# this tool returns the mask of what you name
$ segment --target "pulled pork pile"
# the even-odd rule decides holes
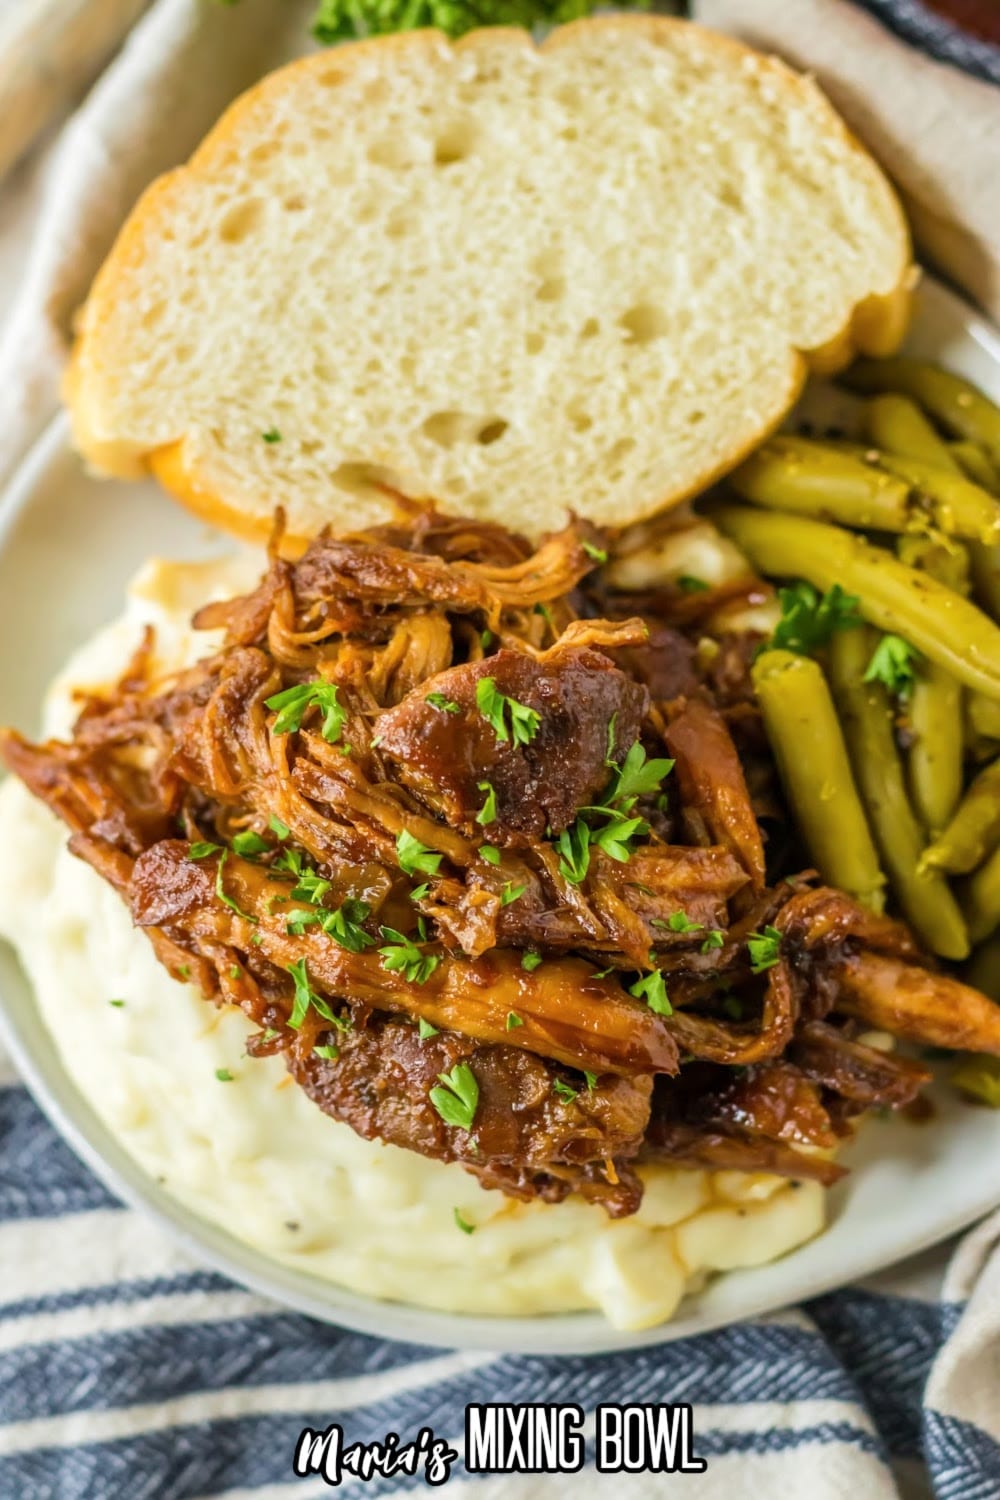
[[[905,928],[798,873],[748,677],[755,636],[732,633],[708,642],[701,623],[721,603],[718,591],[618,595],[602,581],[600,537],[577,521],[535,550],[500,528],[413,511],[398,524],[346,539],[320,536],[297,562],[282,560],[276,538],[268,572],[252,595],[201,609],[195,624],[225,631],[224,647],[190,669],[156,680],[149,639],[113,693],[87,698],[70,743],[31,744],[10,732],[1,741],[5,761],[72,829],[71,847],[118,890],[169,972],[252,1019],[251,1055],[278,1054],[318,1106],[359,1133],[464,1166],[490,1188],[553,1202],[575,1191],[619,1217],[638,1207],[643,1161],[770,1171],[831,1182],[842,1172],[829,1157],[850,1117],[871,1106],[905,1106],[929,1076],[919,1064],[861,1041],[872,1027],[939,1046],[1000,1051],[1000,1012],[982,996],[928,966]]]

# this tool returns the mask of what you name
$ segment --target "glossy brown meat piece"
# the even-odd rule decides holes
[[[553,1201],[583,1185],[587,1196],[604,1203],[613,1216],[635,1210],[641,1190],[625,1165],[640,1149],[648,1118],[651,1080],[602,1077],[589,1091],[580,1075],[566,1075],[567,1086],[579,1090],[572,1099],[554,1092],[555,1073],[547,1063],[509,1046],[479,1046],[466,1036],[442,1032],[421,1042],[415,1024],[398,1018],[372,1017],[361,1029],[327,1034],[324,1040],[337,1046],[339,1058],[329,1061],[315,1055],[288,1058],[293,1076],[325,1112],[347,1123],[364,1139],[377,1138],[443,1161],[458,1161],[485,1182],[524,1199],[541,1196]],[[430,1100],[430,1090],[459,1063],[472,1068],[480,1094],[471,1131],[445,1123]],[[617,1184],[605,1177],[605,1162],[614,1164],[610,1175],[628,1180]]]
[[[847,1037],[837,1028],[820,1021],[809,1021],[800,1027],[788,1051],[789,1060],[809,1078],[829,1089],[858,1109],[875,1106],[899,1108],[911,1102],[931,1077],[930,1071],[913,1060],[897,1054],[880,1051]]]
[[[679,1123],[652,1127],[643,1152],[643,1160],[664,1161],[674,1165],[718,1171],[768,1172],[793,1179],[813,1179],[829,1187],[846,1175],[846,1169],[828,1158],[807,1155],[791,1146],[741,1131],[735,1127],[705,1127]]]
[[[763,888],[765,881],[765,860],[761,834],[751,803],[739,757],[724,720],[712,706],[700,698],[692,698],[671,714],[663,736],[669,751],[676,761],[675,774],[684,806],[698,812],[713,840],[730,849],[747,871],[755,889]]]
[[[621,760],[639,735],[648,702],[645,690],[616,667],[604,653],[585,647],[551,652],[541,661],[523,651],[503,650],[482,661],[454,667],[430,679],[377,721],[380,750],[405,785],[452,825],[472,834],[486,795],[479,783],[489,782],[496,794],[496,819],[485,826],[493,841],[542,839],[548,827],[556,835],[573,822],[580,807],[594,802],[608,782],[609,727],[614,719],[614,759]],[[477,685],[491,678],[498,692],[541,715],[536,734],[527,745],[502,740],[476,704]],[[441,695],[446,702],[458,705],[458,713],[448,711],[428,701],[429,695]]]
[[[926,1045],[1000,1055],[1000,1007],[985,996],[948,975],[936,973],[890,957],[868,952],[840,958],[833,967],[839,988],[838,1008],[877,1028]]]
[[[132,911],[138,925],[171,929],[180,926],[200,944],[228,945],[249,952],[253,936],[258,954],[284,970],[304,958],[311,981],[323,993],[414,1016],[481,1041],[509,1045],[546,1056],[576,1068],[631,1076],[677,1070],[677,1048],[663,1020],[628,995],[613,978],[595,978],[591,966],[578,958],[555,959],[527,972],[516,949],[497,949],[475,960],[444,956],[424,984],[385,969],[377,952],[350,953],[313,926],[299,936],[287,932],[290,884],[269,877],[262,867],[228,856],[220,878],[218,856],[190,861],[187,844],[168,840],[137,860],[132,881]],[[245,916],[220,902],[215,889],[221,877],[225,895]],[[513,1011],[522,1025],[509,1030],[506,1020]]]

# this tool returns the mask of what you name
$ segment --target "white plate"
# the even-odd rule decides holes
[[[177,1204],[127,1156],[75,1088],[54,1049],[12,952],[0,942],[0,995],[8,1045],[40,1105],[95,1173],[120,1197],[148,1212],[196,1258],[255,1291],[320,1319],[378,1335],[438,1346],[546,1353],[589,1353],[661,1343],[795,1303],[871,1273],[953,1233],[1000,1204],[1000,1113],[967,1107],[943,1088],[936,1095],[933,1123],[919,1127],[902,1121],[873,1122],[850,1153],[851,1175],[830,1194],[830,1226],[821,1237],[776,1264],[721,1276],[682,1306],[680,1316],[667,1325],[635,1335],[614,1333],[598,1314],[510,1320],[446,1315],[356,1296],[269,1260]],[[107,483],[86,477],[68,445],[66,422],[58,420],[31,454],[0,506],[0,722],[35,731],[42,689],[76,644],[118,613],[125,583],[150,553],[177,558],[202,558],[226,550],[226,540],[195,522],[150,484]],[[1000,400],[1000,338],[952,295],[932,283],[923,290],[911,348],[967,375]]]

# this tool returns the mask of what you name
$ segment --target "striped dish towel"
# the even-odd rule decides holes
[[[413,1437],[426,1426],[460,1452],[466,1402],[577,1402],[590,1419],[598,1403],[689,1402],[694,1408],[695,1452],[708,1461],[705,1473],[673,1478],[584,1474],[588,1491],[658,1500],[671,1484],[685,1500],[895,1500],[997,1500],[1000,1490],[1000,1217],[948,1249],[796,1310],[651,1350],[583,1360],[445,1353],[338,1331],[273,1306],[193,1264],[144,1218],[120,1205],[62,1143],[0,1055],[0,1500],[281,1500],[330,1494],[321,1480],[292,1477],[299,1431],[341,1423],[348,1443]],[[0,193],[0,295],[17,304],[0,339],[0,387],[6,400],[0,466],[10,468],[52,413],[69,321],[126,210],[149,177],[186,155],[233,95],[300,45],[314,0],[242,0],[237,10],[204,0],[156,0],[51,157],[13,184],[20,202],[42,202],[34,252],[23,260],[24,222]],[[843,15],[869,23],[841,0],[698,0],[723,25],[797,23],[796,45],[821,35],[832,59],[847,46]],[[449,1497],[522,1500],[578,1492],[580,1476],[472,1478],[458,1461],[445,1490]],[[876,29],[864,37],[864,67],[900,68],[899,43]],[[350,1495],[380,1497],[425,1489],[421,1478],[343,1484]],[[991,210],[949,192],[972,224],[985,223]],[[951,145],[949,158],[968,172],[970,151]],[[946,146],[935,137],[921,183]],[[951,110],[963,127],[976,110]]]
[[[686,1500],[768,1500],[793,1495],[818,1500],[919,1500],[996,1500],[1000,1487],[1000,1255],[1000,1218],[980,1228],[959,1247],[942,1281],[942,1251],[797,1309],[654,1349],[590,1358],[548,1358],[443,1352],[332,1329],[271,1304],[194,1265],[142,1216],[121,1206],[62,1142],[7,1066],[0,1076],[0,1492],[4,1500],[186,1500],[209,1495],[241,1500],[312,1500],[331,1493],[321,1478],[294,1479],[292,1461],[300,1431],[342,1424],[345,1443],[383,1441],[391,1430],[407,1441],[428,1426],[461,1455],[466,1402],[577,1402],[589,1416],[598,1403],[686,1402],[694,1407],[695,1453],[707,1461],[706,1472],[676,1477],[585,1474],[588,1492],[656,1498],[673,1482]],[[459,1459],[445,1488],[449,1500],[473,1489],[478,1500],[570,1495],[580,1476],[472,1478]],[[373,1498],[427,1490],[421,1474],[414,1479],[344,1483],[345,1493]]]

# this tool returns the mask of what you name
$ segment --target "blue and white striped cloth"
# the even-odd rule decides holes
[[[819,1500],[996,1500],[1000,1495],[1000,1218],[981,1227],[948,1253],[936,1251],[876,1279],[769,1318],[646,1351],[579,1360],[444,1353],[328,1328],[273,1306],[193,1264],[147,1220],[117,1203],[57,1136],[0,1054],[0,1500],[184,1500],[223,1495],[229,1500],[314,1500],[329,1492],[320,1478],[293,1479],[292,1458],[299,1431],[341,1422],[347,1443],[381,1440],[392,1430],[406,1440],[427,1426],[461,1452],[465,1404],[469,1402],[577,1402],[589,1415],[600,1402],[689,1402],[694,1408],[695,1452],[707,1460],[706,1472],[668,1478],[606,1475],[474,1478],[458,1463],[446,1488],[451,1500],[473,1491],[477,1500],[570,1496],[580,1489],[642,1500],[676,1490],[688,1500],[766,1500],[797,1495]],[[67,322],[124,211],[147,179],[186,154],[232,96],[299,43],[315,0],[243,0],[238,13],[198,0],[158,0],[72,124],[49,170],[41,228],[0,347],[0,386],[6,398],[0,469],[12,463],[51,414]],[[423,1477],[342,1485],[350,1494],[382,1497],[424,1489]],[[0,197],[0,264],[10,266],[11,200]],[[830,0],[798,0],[822,19]],[[745,0],[759,21],[771,2]]]
[[[938,1255],[927,1256],[887,1276],[778,1315],[646,1351],[571,1359],[442,1352],[331,1329],[276,1307],[195,1266],[142,1216],[120,1205],[63,1143],[8,1067],[0,1091],[0,1492],[4,1500],[185,1500],[222,1494],[229,1500],[309,1500],[329,1492],[321,1479],[294,1479],[291,1462],[300,1430],[342,1423],[346,1442],[381,1440],[392,1430],[406,1440],[428,1425],[461,1453],[466,1402],[576,1402],[589,1414],[599,1402],[688,1402],[694,1407],[696,1453],[707,1460],[706,1473],[673,1478],[585,1475],[588,1489],[650,1497],[673,1482],[689,1500],[809,1494],[810,1500],[872,1500],[928,1495],[921,1467],[926,1461],[938,1500],[994,1500],[1000,1489],[1000,1253],[987,1257],[1000,1226],[984,1227],[963,1246],[941,1289]],[[447,1485],[450,1497],[474,1489],[478,1498],[569,1494],[578,1477],[471,1478],[458,1462]],[[343,1490],[383,1498],[425,1488],[421,1478],[346,1484]]]

